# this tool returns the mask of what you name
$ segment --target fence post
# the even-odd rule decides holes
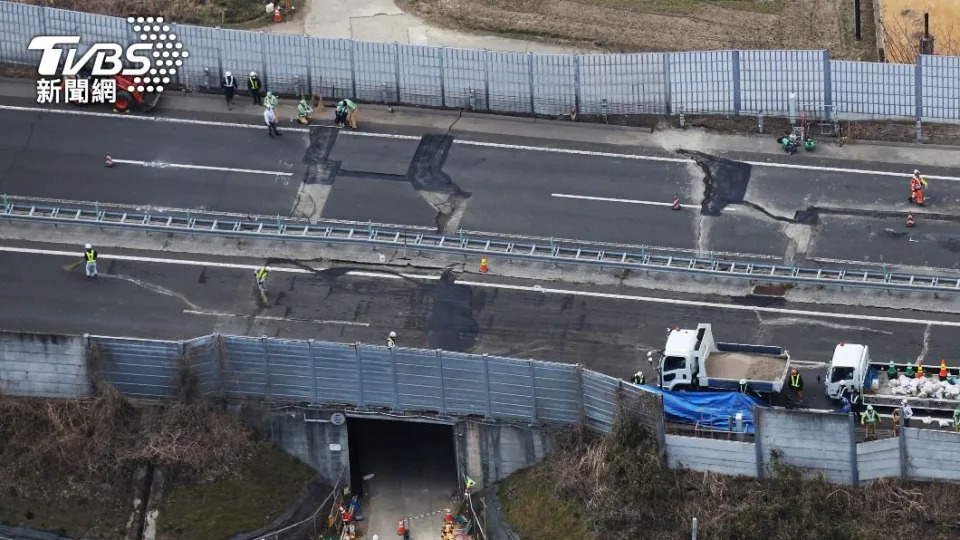
[[[670,75],[670,53],[661,53],[663,57],[664,97],[665,111],[664,111],[666,115],[670,115],[672,108],[672,87]]]
[[[394,54],[395,60],[394,64],[395,70],[395,87],[396,97],[395,102],[398,106],[401,102],[400,95],[401,83],[400,62],[400,58],[399,43],[395,42],[394,45]]]
[[[307,56],[306,60],[307,78],[307,85],[311,99],[315,95],[312,77],[312,60],[315,56],[312,51],[314,38],[304,35],[303,38],[306,43],[305,49]],[[320,95],[321,99],[324,96]]]
[[[528,59],[528,72],[530,99],[530,110],[531,114],[536,114],[535,105],[534,75],[533,53],[529,52],[527,53]]]
[[[444,47],[440,47],[435,49],[435,50],[439,51],[439,79],[441,99],[441,107],[446,107],[445,96],[445,60]]]
[[[91,363],[88,360],[90,353],[91,338],[89,333],[85,333],[82,335],[83,361],[82,365],[87,368],[87,386],[91,389],[86,395],[92,395],[96,393],[96,374],[90,372],[89,367]]]
[[[582,426],[586,421],[584,398],[583,371],[583,366],[580,364],[576,364],[575,369],[578,401],[579,413],[579,422]]]
[[[764,457],[762,443],[762,434],[761,430],[762,418],[762,409],[756,407],[753,412],[754,420],[754,437],[755,453],[757,465],[757,479],[764,479]]]
[[[923,55],[917,55],[915,70],[915,96],[916,136],[916,142],[922,142],[922,130],[923,108],[923,80],[922,75],[923,69]]]
[[[741,96],[741,84],[740,61],[740,50],[733,50],[731,53],[732,64],[733,102],[734,115],[740,116],[742,99]]]
[[[898,437],[900,456],[900,475],[901,479],[905,480],[909,478],[909,458],[906,437],[906,427],[901,426]],[[902,409],[901,411],[901,418],[903,418]]]
[[[354,345],[357,363],[357,374],[358,396],[358,409],[365,409],[362,375],[362,362],[360,346],[361,347],[360,341],[353,344]]]
[[[859,468],[857,452],[856,426],[854,417],[851,412],[848,416],[848,422],[850,441],[851,480],[853,488],[859,487],[860,483],[859,478]]]
[[[492,410],[490,392],[490,383],[488,362],[489,358],[487,353],[482,354],[482,360],[484,379],[486,403],[486,419],[488,420],[492,419]]]
[[[307,342],[311,376],[313,387],[313,403],[317,405],[320,403],[319,396],[319,386],[317,382],[316,369],[316,362],[313,350],[314,343],[314,339],[310,338]]]
[[[484,74],[485,78],[484,83],[485,107],[486,110],[491,110],[490,100],[489,79],[489,52],[485,49],[483,50],[484,70]]]
[[[578,115],[581,109],[582,91],[581,87],[582,81],[580,55],[573,55],[574,63],[575,107],[575,111]]]
[[[218,54],[218,77],[216,86],[211,86],[208,78],[208,87],[219,88],[220,85],[223,78],[224,71],[222,53],[222,45],[223,41],[222,30],[220,27],[216,27],[217,37],[216,35]]]
[[[270,84],[269,75],[267,71],[266,51],[264,31],[260,29],[258,36],[258,40],[260,45],[261,61],[261,72],[263,75],[263,84],[265,88]]]
[[[440,391],[440,398],[439,415],[446,415],[445,402],[445,384],[443,372],[443,368],[442,349],[436,349],[437,363],[439,371]]]
[[[352,93],[350,97],[355,100],[357,99],[356,66],[356,43],[354,40],[350,40],[351,45],[350,52],[351,76],[351,89]]]
[[[396,357],[396,348],[392,347],[388,349],[391,358],[392,366],[394,403],[393,408],[395,411],[400,409],[398,382],[398,365]]]
[[[531,416],[533,424],[539,424],[539,421],[537,409],[537,387],[535,369],[532,359],[527,361],[530,373],[531,387],[532,409]]]
[[[270,368],[269,356],[267,348],[267,342],[268,336],[264,335],[261,338],[262,353],[264,361],[266,384],[266,395],[268,399],[272,397],[272,390]]]
[[[823,76],[824,80],[824,118],[833,118],[832,89],[832,63],[828,50],[824,50],[823,53],[824,72]]]

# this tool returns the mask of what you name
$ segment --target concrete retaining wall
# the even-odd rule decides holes
[[[907,463],[907,475],[913,479],[930,479],[960,481],[960,433],[929,430],[914,428],[905,428],[903,432]]]
[[[684,468],[704,472],[712,472],[728,475],[742,475],[752,477],[757,477],[757,469],[756,448],[753,443],[708,439],[670,435],[666,435],[666,448],[668,459],[668,463],[671,468]]]
[[[835,483],[855,483],[856,457],[855,439],[850,416],[845,415],[769,409],[758,409],[756,415],[758,436],[764,467],[769,467],[772,450],[779,450],[785,463],[800,467],[812,475],[823,474],[826,480]]]
[[[463,472],[477,483],[477,488],[481,489],[505,478],[516,471],[535,464],[544,458],[553,448],[553,441],[551,436],[545,432],[520,426],[487,424],[469,421],[462,421],[455,426],[457,459]]]
[[[899,438],[891,438],[857,444],[857,457],[860,481],[864,482],[886,477],[898,477],[901,473],[900,451],[901,444]]]
[[[84,337],[11,332],[1,332],[0,337],[0,391],[9,395],[22,396],[65,398],[88,395],[91,391],[85,358]]]

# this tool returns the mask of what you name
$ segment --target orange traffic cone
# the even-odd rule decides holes
[[[402,536],[404,535],[406,531],[405,522],[404,518],[401,516],[399,520],[399,522],[397,532],[398,535]]]
[[[948,372],[946,364],[944,359],[941,359],[939,375],[940,379],[946,379],[948,375]]]
[[[672,203],[672,210],[679,210],[682,208],[681,207],[678,194],[675,194],[674,199]]]
[[[487,259],[485,255],[481,257],[480,268],[480,273],[487,273],[488,271]]]
[[[105,159],[105,167],[109,168],[113,167],[114,163],[110,154],[108,153],[107,152]]]
[[[916,374],[916,378],[919,379],[925,377],[924,373],[923,372],[923,367],[921,363],[918,367]]]
[[[912,228],[915,226],[915,222],[914,218],[912,214],[908,214],[906,221],[906,225],[908,228]]]
[[[445,522],[448,523],[453,523],[453,517],[452,513],[450,509],[445,509]]]
[[[282,22],[282,18],[279,7],[276,7],[274,11],[273,21],[277,23]]]

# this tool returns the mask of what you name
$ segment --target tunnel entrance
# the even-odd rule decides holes
[[[348,443],[350,451],[351,484],[354,490],[362,493],[364,522],[358,523],[358,538],[371,539],[375,533],[382,538],[395,537],[400,516],[411,518],[409,524],[411,540],[438,538],[444,514],[442,510],[450,506],[459,486],[453,425],[444,424],[359,418],[348,418]]]

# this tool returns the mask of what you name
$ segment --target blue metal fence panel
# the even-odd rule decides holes
[[[348,344],[317,342],[312,348],[318,399],[318,403],[351,405],[356,406],[360,405],[360,385],[357,346]]]
[[[580,112],[584,114],[600,114],[604,112],[601,107],[602,100],[607,99],[607,114],[661,114],[666,112],[667,94],[667,81],[664,61],[666,55],[662,53],[633,54],[585,55],[580,56],[580,83],[581,89]]]
[[[704,51],[702,52],[689,52],[667,53],[667,63],[669,67],[669,99],[672,112],[677,112],[682,108],[685,113],[713,113],[730,114],[734,113],[735,105],[733,66],[733,56],[736,51]]]
[[[446,412],[452,414],[487,415],[487,388],[484,373],[485,357],[444,351],[443,356],[443,380]]]
[[[192,88],[219,88],[221,75],[220,68],[220,44],[216,30],[211,28],[188,25],[177,25],[176,29],[179,37],[189,55],[188,60],[184,61],[177,73],[177,81]]]
[[[393,44],[364,42],[354,42],[356,89],[356,99],[382,103],[386,102],[397,103],[396,88],[397,46]]]
[[[530,75],[532,55],[527,54],[486,51],[486,59],[489,109],[496,112],[528,113],[532,112]]]
[[[176,396],[179,390],[175,379],[180,366],[180,357],[179,344],[175,342],[121,339],[119,338],[91,338],[91,343],[100,348],[99,374],[122,393],[141,398],[163,398]]]
[[[31,51],[26,49],[33,37],[47,33],[45,29],[45,8],[31,5],[0,3],[0,47],[0,62],[26,64],[35,66],[39,65],[41,55],[39,51]]]
[[[805,51],[752,51],[739,51],[741,103],[741,111],[762,111],[766,114],[783,115],[789,111],[790,94],[795,94],[798,109],[809,111],[822,111],[824,106],[824,51],[809,50]]]
[[[517,359],[489,357],[487,363],[488,373],[490,382],[489,387],[491,410],[491,416],[506,419],[526,420],[533,421],[535,410],[533,380],[530,365]]]
[[[889,117],[915,117],[915,66],[911,65],[832,60],[830,63],[831,71],[833,109],[842,120],[874,119]]]
[[[487,102],[487,57],[485,51],[443,48],[441,52],[443,59],[443,76],[446,107],[468,108],[472,105],[476,110],[486,110],[490,108]]]
[[[337,99],[346,98],[354,98],[352,59],[354,55],[352,42],[347,40],[316,38],[310,37],[308,42],[310,66],[314,88],[314,92],[324,97]]]
[[[443,103],[444,91],[442,78],[443,74],[443,52],[440,48],[400,44],[399,49],[399,90],[401,103],[423,106],[442,107]]]
[[[133,28],[125,19],[59,9],[45,8],[42,13],[44,27],[42,33],[49,35],[80,35],[80,43],[87,46],[100,42],[116,43],[124,47],[136,41],[133,34]]]
[[[397,365],[397,390],[401,407],[405,410],[438,412],[442,411],[443,404],[442,399],[443,389],[440,376],[440,355],[435,351],[411,349],[395,349],[395,354]]]
[[[587,425],[603,433],[608,433],[612,425],[615,413],[615,404],[617,400],[617,390],[621,382],[617,379],[595,372],[583,370],[583,389],[584,411]]]
[[[580,393],[577,366],[539,362],[534,364],[534,377],[536,384],[537,410],[537,416],[540,422],[552,422],[570,424],[577,424],[580,420]]]
[[[276,338],[265,341],[267,359],[269,359],[269,383],[270,397],[274,399],[298,401],[312,401],[315,394],[315,380],[312,376],[312,366],[307,342],[295,340],[281,340]]]
[[[534,113],[542,115],[565,115],[576,105],[576,60],[574,56],[568,55],[533,55],[533,95]]]
[[[184,349],[185,359],[196,377],[200,394],[207,396],[220,395],[222,391],[222,373],[220,367],[219,343],[215,335],[210,335],[191,340],[185,343]]]
[[[924,120],[955,123],[960,122],[960,57],[930,56],[923,54],[920,58],[921,70],[921,82],[923,90],[922,103],[922,115]]]
[[[228,389],[227,393],[232,397],[245,398],[245,397],[265,399],[269,397],[269,373],[270,359],[267,354],[262,339],[237,336],[226,336],[223,341],[226,355],[228,359],[227,366],[229,376],[225,378],[225,385]]]
[[[393,408],[397,405],[394,393],[394,358],[389,348],[380,346],[360,346],[360,376],[362,380],[362,397],[364,405],[368,407],[376,407]]]
[[[243,84],[250,71],[256,71],[264,77],[266,86],[272,89],[272,67],[268,70],[265,61],[265,57],[260,33],[232,30],[216,29],[216,39],[220,47],[221,69],[225,72],[232,72],[238,86]]]
[[[313,72],[310,60],[310,37],[270,33],[261,33],[260,37],[265,62],[266,72],[262,73],[264,85],[271,91],[297,95],[305,94],[308,101],[313,93],[308,86],[308,80]],[[243,84],[241,88],[246,89],[246,82],[249,72],[235,73]]]

